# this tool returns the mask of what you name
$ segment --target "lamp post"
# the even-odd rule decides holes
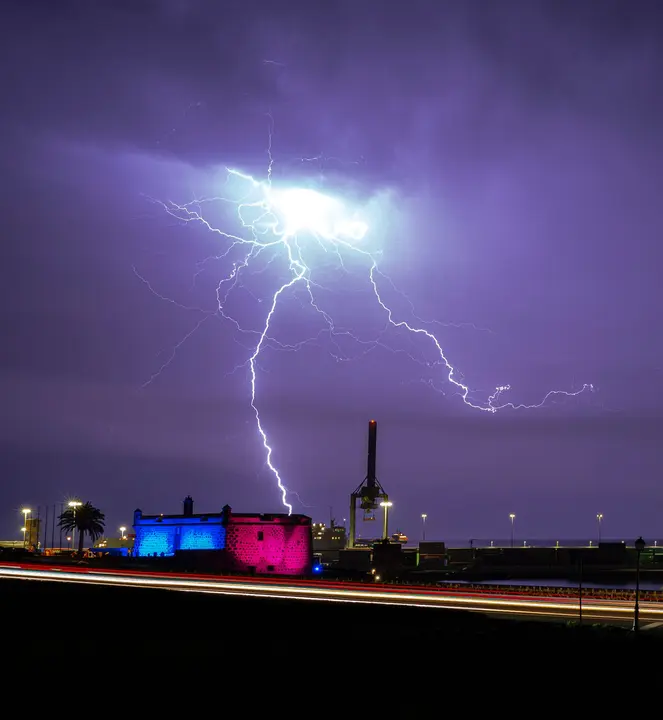
[[[126,540],[125,532],[127,528],[124,526],[122,526],[119,528],[121,535],[120,539],[122,540]]]
[[[601,525],[603,517],[603,513],[599,513],[596,515],[598,530],[598,542],[600,546],[601,540]]]
[[[509,516],[509,517],[511,521],[511,547],[515,546],[514,545],[514,528],[516,515],[512,512]]]
[[[390,501],[384,501],[379,504],[384,510],[384,518],[383,535],[383,539],[388,539],[388,514],[389,508],[394,504]]]
[[[578,592],[579,598],[579,623],[582,624],[583,622],[583,563],[582,550],[580,550],[579,558],[578,562],[579,580],[579,588]]]
[[[421,514],[422,522],[422,541],[425,541],[426,537],[426,522],[427,516],[426,512]]]
[[[76,500],[68,501],[68,507],[73,508],[73,517],[75,522],[76,514],[76,509],[82,505],[82,502]],[[72,545],[75,551],[76,533],[76,528],[74,524],[72,535],[72,541],[73,539]]]
[[[67,539],[68,545],[68,550],[71,550],[71,542],[72,538],[73,537],[69,536],[65,539]]]
[[[25,548],[26,544],[28,526],[28,515],[30,515],[32,511],[28,508],[24,508],[20,511],[24,514],[23,543]]]
[[[635,541],[636,557],[636,588],[635,595],[634,618],[633,631],[637,634],[639,631],[639,603],[640,581],[640,564],[641,554],[645,547],[645,542],[641,536]]]

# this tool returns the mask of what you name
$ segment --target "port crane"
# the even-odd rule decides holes
[[[350,497],[350,529],[348,543],[348,548],[355,548],[356,536],[356,512],[358,503],[364,514],[363,521],[375,521],[375,512],[379,504],[384,507],[383,540],[388,538],[388,518],[389,498],[377,478],[376,473],[377,425],[376,420],[370,420],[368,431],[368,449],[367,472],[366,476]]]

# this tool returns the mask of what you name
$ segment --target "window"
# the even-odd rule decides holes
[[[264,539],[264,532],[262,531],[258,531],[257,536],[258,541],[263,541]]]

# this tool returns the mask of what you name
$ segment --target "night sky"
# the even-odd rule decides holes
[[[421,512],[428,513],[428,538],[508,538],[510,512],[516,513],[516,535],[524,539],[594,537],[597,512],[602,512],[604,538],[661,537],[662,487],[663,310],[661,180],[663,109],[660,2],[560,1],[333,0],[328,2],[185,0],[4,0],[0,14],[1,321],[0,537],[20,538],[19,507],[53,504],[75,495],[106,511],[109,534],[132,521],[132,511],[179,513],[183,496],[193,494],[197,510],[280,511],[282,507],[254,425],[246,363],[257,339],[215,314],[215,287],[232,268],[229,260],[199,263],[229,247],[220,235],[174,220],[154,199],[183,203],[224,192],[228,165],[265,179],[271,130],[274,183],[306,184],[371,207],[370,247],[382,250],[381,268],[406,297],[383,285],[397,318],[416,324],[409,303],[426,320],[479,403],[501,384],[513,387],[504,400],[535,405],[551,390],[577,391],[588,382],[596,389],[571,398],[554,397],[541,409],[486,413],[468,408],[448,382],[427,338],[390,331],[378,347],[343,340],[344,362],[328,334],[294,352],[267,348],[259,360],[257,402],[294,509],[320,520],[347,518],[348,496],[365,476],[367,420],[378,419],[378,476],[393,501],[392,526],[418,539]],[[364,341],[377,338],[386,321],[360,265],[349,256],[347,277],[330,271],[321,294],[327,311]],[[258,329],[287,268],[278,257],[247,276],[232,297],[232,312],[245,328]],[[299,344],[323,328],[301,289],[288,295],[274,317],[274,338]],[[228,232],[241,232],[228,205],[209,209]],[[162,373],[149,382],[200,320]]]

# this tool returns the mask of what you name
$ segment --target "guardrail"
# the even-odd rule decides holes
[[[492,584],[488,586],[480,584],[464,583],[443,583],[442,588],[452,590],[480,592],[484,594],[492,593],[502,595],[514,594],[521,595],[541,595],[574,598],[580,597],[580,588],[576,587],[541,586],[530,586],[502,585]],[[590,598],[610,600],[632,600],[635,596],[635,590],[626,589],[592,588],[582,587],[582,598]],[[663,591],[639,590],[641,601],[663,602]]]

